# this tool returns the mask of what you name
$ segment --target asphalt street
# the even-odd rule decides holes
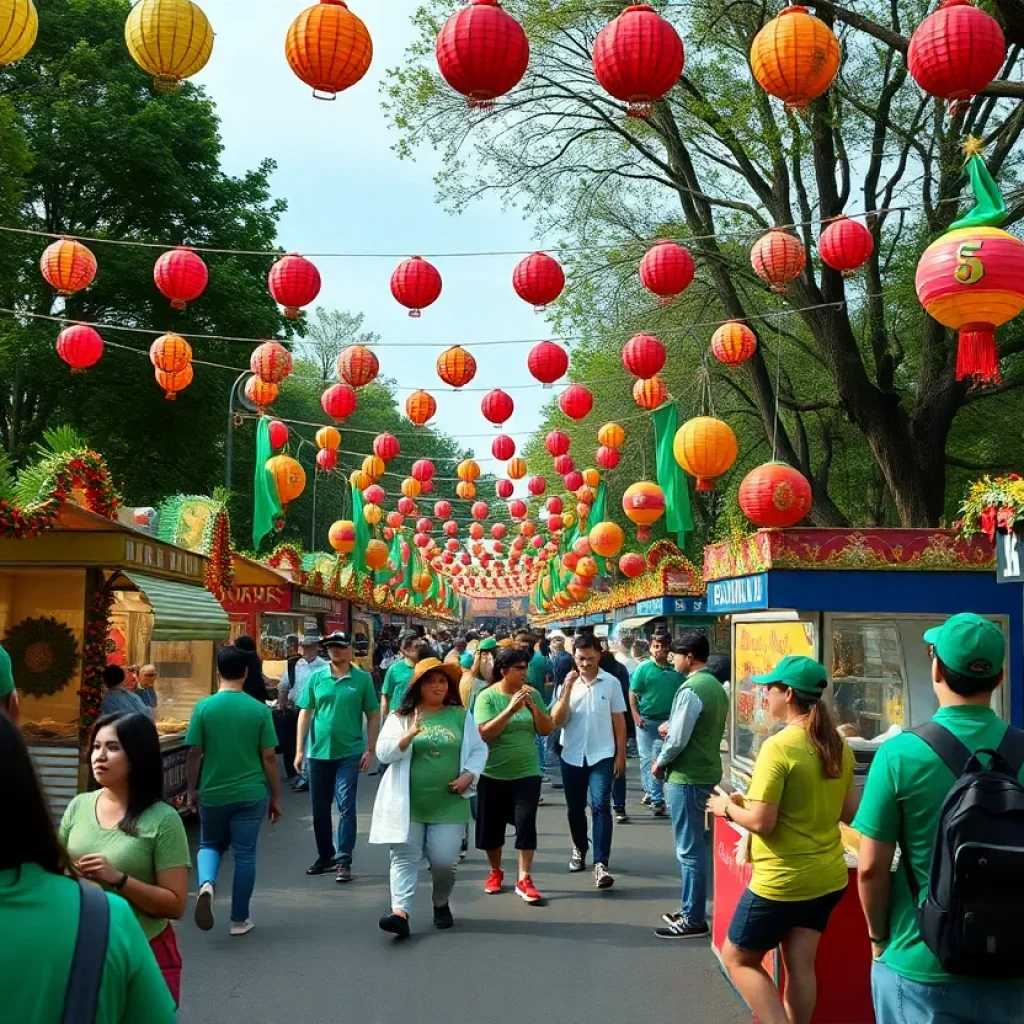
[[[630,761],[630,812],[634,823],[615,827],[611,868],[617,883],[607,893],[594,890],[592,873],[568,874],[569,842],[561,792],[544,786],[545,805],[539,811],[539,849],[532,876],[547,900],[544,906],[528,906],[510,891],[515,878],[512,856],[507,856],[507,893],[485,896],[486,859],[475,849],[461,866],[451,904],[456,923],[452,931],[438,932],[432,926],[428,874],[422,871],[411,939],[400,943],[378,930],[377,919],[389,909],[386,847],[370,847],[366,840],[377,778],[362,777],[359,791],[359,834],[351,884],[338,885],[331,875],[307,877],[304,870],[315,858],[308,799],[285,790],[283,819],[275,826],[264,824],[258,855],[258,876],[251,914],[256,929],[240,939],[228,936],[231,859],[227,856],[218,885],[215,930],[201,933],[192,922],[193,898],[177,932],[184,962],[181,1024],[228,1024],[252,1022],[392,1024],[413,1019],[434,1024],[606,1024],[739,1024],[752,1019],[721,973],[707,940],[660,940],[652,933],[664,911],[678,908],[678,877],[667,819],[656,820],[640,805],[636,761]],[[199,827],[189,825],[194,845]]]

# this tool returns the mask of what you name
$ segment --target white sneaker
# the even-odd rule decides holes
[[[230,926],[230,935],[236,937],[246,935],[254,929],[254,924],[250,919],[243,922],[232,922]]]
[[[198,892],[194,914],[195,923],[201,930],[208,931],[214,927],[214,920],[213,907],[215,896],[213,883],[206,882],[201,885]]]

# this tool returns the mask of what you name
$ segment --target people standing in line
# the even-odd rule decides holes
[[[127,688],[125,669],[116,665],[108,665],[103,669],[102,676],[106,689],[101,704],[101,716],[117,714],[142,714],[152,719],[151,712],[139,696]]]
[[[309,774],[313,827],[318,857],[305,873],[316,876],[335,868],[335,882],[346,883],[352,879],[352,857],[357,834],[356,803],[358,775],[369,770],[377,740],[380,722],[376,692],[370,675],[352,663],[353,653],[350,637],[346,633],[336,632],[322,638],[331,664],[311,674],[301,700],[297,739],[296,769],[301,769],[304,759],[305,743],[312,727],[309,761]],[[339,809],[336,846],[332,833],[331,800]],[[364,742],[363,721],[365,715],[367,738]]]
[[[666,815],[663,782],[651,774],[651,768],[661,751],[663,744],[660,727],[668,721],[675,696],[683,682],[683,678],[669,662],[671,640],[668,634],[655,634],[650,645],[652,658],[639,663],[630,680],[630,702],[632,717],[636,727],[643,791],[642,803],[652,807],[654,816],[658,817]]]
[[[102,716],[93,728],[90,750],[91,773],[99,789],[76,796],[66,808],[58,833],[79,875],[121,895],[131,906],[152,949],[176,1006],[180,1003],[182,962],[172,921],[180,919],[185,910],[191,861],[186,833],[178,812],[164,801],[164,778],[159,736],[151,719],[145,714]]]
[[[146,663],[138,671],[138,685],[135,692],[150,710],[151,717],[154,717],[159,705],[159,699],[156,687],[158,676],[158,670],[156,664]]]
[[[200,841],[198,855],[198,892],[194,915],[197,926],[206,932],[214,927],[215,886],[223,856],[230,847],[234,861],[229,934],[242,937],[255,927],[248,914],[256,877],[256,848],[263,818],[277,823],[281,815],[279,780],[272,713],[266,704],[249,698],[244,690],[252,653],[230,645],[217,652],[219,692],[196,703],[185,737],[185,745],[191,747],[186,764],[189,808],[200,811]]]
[[[6,714],[11,721],[17,724],[20,716],[20,702],[13,675],[12,663],[9,655],[4,648],[0,645],[0,711]]]
[[[770,673],[752,676],[752,682],[766,687],[766,704],[772,717],[786,724],[781,731],[763,740],[746,797],[737,794],[712,796],[707,808],[751,833],[752,878],[735,911],[721,956],[731,979],[755,1016],[765,1024],[810,1024],[816,1001],[815,959],[819,943],[830,916],[846,891],[848,876],[838,822],[851,822],[858,802],[853,783],[854,755],[839,733],[823,697],[828,684],[826,667],[809,657],[785,656]],[[786,978],[784,999],[761,963],[767,951],[780,947]],[[666,937],[686,937],[672,925],[658,932]]]
[[[489,748],[486,766],[478,786],[476,846],[486,852],[491,869],[483,890],[488,894],[500,894],[503,882],[502,853],[508,824],[516,830],[515,848],[518,853],[518,871],[515,893],[530,904],[541,903],[542,897],[532,881],[531,868],[537,846],[536,816],[541,794],[542,765],[536,739],[550,734],[554,727],[542,691],[528,683],[528,662],[523,649],[514,647],[499,653],[495,660],[491,685],[477,697],[473,710],[482,738]]]
[[[299,639],[299,656],[286,677],[287,685],[283,698],[293,729],[293,735],[288,747],[292,760],[287,764],[295,773],[296,782],[293,786],[293,792],[306,792],[309,788],[308,770],[309,744],[311,737],[307,734],[302,770],[296,771],[294,763],[296,750],[299,703],[306,691],[309,680],[313,673],[328,666],[328,661],[320,655],[320,639],[318,635],[307,633]],[[282,700],[281,690],[279,686],[279,705]],[[284,744],[281,752],[284,756]]]
[[[604,649],[599,660],[600,669],[615,677],[621,687],[625,709],[629,707],[629,676],[624,665],[619,662],[609,650]],[[612,805],[616,823],[625,825],[630,821],[626,807],[627,793],[626,773],[624,771],[614,778],[612,790]],[[630,756],[630,748],[635,742],[635,727],[631,715],[625,714],[626,732],[626,755]]]
[[[244,692],[265,705],[270,699],[263,670],[262,660],[259,655],[255,641],[251,636],[243,635],[237,638],[234,646],[245,653],[247,662],[247,669],[244,687]]]
[[[905,1020],[920,1024],[1018,1024],[1024,1016],[1024,980],[1003,981],[953,975],[946,971],[922,937],[916,908],[928,897],[933,854],[945,837],[940,830],[940,813],[956,777],[928,740],[906,731],[882,743],[874,757],[853,828],[861,833],[858,872],[859,891],[872,945],[872,996],[877,1024],[896,1024]],[[999,749],[1007,737],[1007,727],[991,706],[992,696],[1002,682],[1006,648],[1002,631],[989,619],[963,612],[923,635],[930,648],[932,686],[940,706],[930,721],[962,745],[960,756]],[[897,843],[901,849],[901,861],[895,872],[891,868]],[[1024,767],[1016,776],[1024,784]],[[989,892],[988,899],[997,900],[1000,894]],[[944,732],[935,738],[948,744]]]
[[[664,791],[673,829],[676,857],[681,870],[682,882],[680,911],[662,915],[667,927],[656,930],[657,936],[667,938],[688,938],[709,935],[706,910],[707,870],[705,811],[713,789],[721,780],[722,766],[720,749],[727,721],[728,698],[721,684],[706,668],[710,643],[701,631],[687,630],[672,646],[676,668],[687,675],[673,701],[669,721],[663,725],[664,743],[651,768],[652,777],[665,781]]]
[[[612,837],[611,791],[614,777],[626,773],[626,704],[618,679],[599,668],[600,642],[589,632],[576,637],[573,645],[576,670],[567,675],[551,715],[554,726],[561,731],[561,772],[566,801],[567,817],[573,844],[569,865],[570,872],[584,871],[589,843],[586,810],[589,795],[593,829],[593,856],[595,885],[600,889],[610,888],[615,882],[609,871]]]
[[[381,691],[380,704],[380,722],[385,721],[390,712],[399,707],[412,677],[415,666],[419,658],[419,648],[422,642],[418,633],[407,629],[399,634],[397,643],[399,656],[387,669]]]
[[[401,939],[410,936],[410,919],[421,861],[426,858],[432,875],[433,922],[437,929],[450,929],[455,922],[448,902],[454,885],[460,846],[470,814],[468,800],[486,763],[487,753],[471,714],[461,706],[457,688],[459,667],[428,657],[417,664],[399,707],[388,717],[376,746],[377,758],[389,767],[382,779],[375,799],[369,842],[390,845],[391,912],[380,919],[379,928]]]
[[[0,777],[3,781],[5,827],[0,832],[0,931],[5,937],[0,965],[0,984],[3,994],[2,1020],[29,1024],[59,1024],[65,1017],[68,982],[75,956],[83,902],[86,898],[70,859],[59,840],[32,761],[18,728],[8,716],[0,713]],[[102,956],[95,1024],[174,1024],[176,1006],[132,906],[114,891],[103,896],[109,917],[105,952]]]

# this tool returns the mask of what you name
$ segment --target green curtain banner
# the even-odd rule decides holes
[[[352,514],[355,536],[355,545],[351,555],[352,564],[357,575],[364,575],[368,571],[365,558],[366,550],[371,534],[369,525],[365,521],[363,514],[364,503],[362,493],[356,485],[352,484]]]
[[[665,521],[667,532],[678,535],[679,546],[683,547],[686,532],[693,532],[693,522],[688,487],[682,471],[675,459],[673,451],[673,442],[678,425],[676,404],[668,401],[652,413],[655,430],[657,482],[664,492],[666,510]]]
[[[275,530],[275,523],[283,510],[273,476],[267,468],[267,463],[272,456],[268,418],[262,416],[257,420],[254,486],[253,539],[254,550],[258,550],[263,539]]]

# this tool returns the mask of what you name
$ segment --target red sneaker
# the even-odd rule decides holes
[[[501,893],[504,873],[501,869],[495,868],[491,870],[484,887],[485,894],[493,895]]]
[[[542,896],[536,888],[529,875],[518,881],[514,891],[526,902],[530,904],[535,904],[542,901]]]

